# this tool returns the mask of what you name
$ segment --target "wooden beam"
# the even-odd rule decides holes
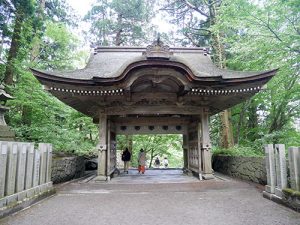
[[[164,125],[168,126],[175,125],[183,125],[188,124],[190,119],[188,118],[160,117],[121,117],[117,118],[114,118],[113,120],[116,124],[121,125],[128,125],[126,126],[133,125],[139,126],[156,125]]]
[[[151,114],[156,115],[171,114],[175,115],[179,114],[184,115],[197,115],[201,114],[202,110],[202,107],[194,106],[177,106],[171,105],[173,106],[163,105],[156,105],[152,106],[146,105],[142,105],[140,106],[124,106],[108,107],[104,109],[102,109],[102,113],[104,113],[108,115],[128,115],[132,114],[145,115]]]

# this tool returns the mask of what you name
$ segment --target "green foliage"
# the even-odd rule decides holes
[[[98,0],[87,14],[84,20],[91,22],[90,35],[93,37],[89,37],[95,45],[100,45],[104,46],[109,45],[139,45],[147,40],[148,34],[152,37],[153,31],[153,26],[149,23],[150,19],[153,15],[153,1],[137,0]]]
[[[61,23],[54,23],[50,21],[45,23],[46,27],[44,35],[42,38],[42,42],[40,46],[40,53],[37,60],[35,58],[35,67],[46,69],[66,70],[70,70],[74,68],[78,63],[78,62],[82,61],[85,56],[80,52],[77,51],[78,47],[80,43],[77,37],[74,36],[68,29],[65,24]]]
[[[137,166],[137,160],[140,149],[145,149],[148,165],[151,168],[156,157],[159,157],[161,161],[165,157],[167,157],[169,162],[169,167],[183,167],[182,139],[182,135],[133,135],[132,140],[133,138],[132,161],[132,165],[136,167]],[[117,140],[118,146],[116,147],[120,150],[124,150],[126,146],[126,139],[124,135],[118,135]]]
[[[298,198],[300,201],[300,192],[298,191],[296,191],[292,189],[288,188],[285,188],[282,190],[284,194],[288,196],[292,196]]]
[[[259,93],[252,100],[237,106],[233,108],[233,121],[236,137],[239,143],[249,146],[254,144],[258,146],[264,143],[283,143],[287,145],[296,144],[300,144],[296,140],[299,134],[293,125],[294,121],[300,116],[300,84],[299,80],[300,42],[299,24],[300,24],[299,8],[293,7],[300,2],[292,0],[286,1],[274,0],[265,2],[263,6],[252,1],[244,0],[224,0],[218,18],[219,23],[214,26],[213,30],[221,31],[225,37],[223,41],[227,48],[227,65],[230,69],[260,71],[279,68],[277,75],[268,83],[266,90]]]
[[[10,107],[10,112],[5,116],[8,123],[16,133],[17,139],[21,141],[44,142],[52,143],[56,152],[60,151],[78,154],[92,154],[95,148],[97,142],[98,132],[97,127],[92,123],[91,119],[77,112],[64,104],[43,90],[40,84],[27,69],[31,67],[46,69],[73,69],[86,58],[86,54],[77,50],[80,43],[65,24],[70,22],[67,15],[67,11],[62,12],[63,8],[55,8],[54,6],[59,5],[59,1],[47,1],[46,6],[38,5],[43,2],[31,1],[13,1],[13,6],[5,0],[5,5],[1,5],[0,7],[5,13],[0,19],[0,25],[4,32],[1,32],[2,38],[6,42],[1,44],[1,62],[8,62],[0,66],[0,76],[3,80],[6,69],[12,66],[13,80],[13,84],[7,87],[8,92],[16,98],[6,104]],[[18,13],[22,13],[22,20],[18,17]],[[48,13],[45,18],[42,13]],[[12,7],[12,6],[16,7],[16,12]],[[48,16],[52,15],[51,20]]]
[[[213,155],[220,155],[237,156],[242,156],[255,157],[259,156],[263,157],[264,155],[264,151],[263,153],[262,148],[249,147],[241,146],[237,146],[237,145],[233,147],[228,149],[214,148],[212,150]]]
[[[12,95],[16,98],[7,104],[10,108],[9,116],[8,120],[10,125],[15,131],[18,139],[24,141],[43,142],[52,143],[56,152],[65,152],[77,154],[88,154],[94,151],[97,140],[97,127],[92,123],[91,118],[88,118],[75,111],[41,89],[41,85],[37,81],[32,75],[31,73],[22,71],[18,82],[13,90]]]
[[[167,2],[165,10],[173,14],[173,22],[178,26],[182,36],[175,34],[167,41],[174,46],[174,40],[182,45],[206,45],[210,33],[220,33],[226,47],[227,67],[236,70],[266,70],[279,68],[278,74],[268,84],[267,89],[248,101],[232,108],[232,120],[236,140],[238,147],[228,150],[228,154],[261,155],[262,146],[267,143],[283,143],[288,146],[300,144],[300,135],[293,125],[295,119],[300,117],[300,84],[299,80],[300,44],[299,0],[275,0],[265,1],[263,5],[249,0],[223,0],[217,19],[217,23],[212,23],[209,4],[205,1],[191,0],[192,1],[172,0]],[[0,81],[4,80],[6,70],[12,68],[13,76],[13,84],[7,89],[16,98],[7,104],[12,108],[6,119],[11,127],[12,126],[20,140],[53,143],[55,151],[75,152],[81,154],[88,152],[92,153],[97,142],[97,128],[90,119],[74,111],[41,89],[40,85],[28,70],[28,66],[48,70],[52,69],[67,70],[82,67],[87,56],[86,52],[79,51],[80,43],[70,30],[77,19],[69,7],[64,7],[66,1],[50,0],[43,6],[42,1],[32,0],[19,0],[17,1],[2,1],[0,7],[1,12],[0,19],[1,40],[0,47]],[[133,0],[128,1],[118,0],[98,0],[85,18],[92,23],[91,30],[94,43],[104,45],[140,45],[152,39],[153,35],[150,19],[153,15],[153,5],[155,1]],[[140,148],[144,148],[151,163],[155,155],[168,156],[171,166],[179,166],[182,161],[181,136],[147,136],[139,135],[133,137],[134,155],[135,160]],[[220,119],[214,116],[211,120],[211,134],[213,145],[218,146]],[[127,144],[124,137],[120,136],[118,145],[122,150]]]

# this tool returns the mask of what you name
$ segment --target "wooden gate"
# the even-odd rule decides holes
[[[201,151],[200,138],[199,127],[199,123],[197,122],[192,122],[194,123],[190,123],[188,127],[188,169],[194,172],[199,173],[199,177],[201,177],[202,163],[200,149]]]

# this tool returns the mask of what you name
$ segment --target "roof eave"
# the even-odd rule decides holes
[[[118,77],[108,78],[93,77],[92,79],[83,79],[67,78],[45,72],[47,71],[42,71],[31,68],[30,69],[37,79],[43,83],[43,81],[63,84],[74,85],[98,86],[107,86],[116,84],[123,81],[131,70],[138,67],[134,66],[127,69],[122,75]],[[239,78],[223,78],[222,76],[212,77],[197,77],[193,75],[189,68],[181,67],[181,69],[186,70],[187,74],[184,74],[193,82],[199,83],[197,82],[214,83],[232,84],[237,83],[246,83],[255,81],[260,80],[270,80],[276,73],[279,69],[268,70],[270,71],[259,72],[256,74],[251,76]]]

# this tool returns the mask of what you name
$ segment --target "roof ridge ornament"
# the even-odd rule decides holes
[[[146,51],[141,54],[145,55],[148,58],[160,58],[169,59],[172,54],[173,56],[173,52],[170,51],[170,47],[168,45],[164,45],[164,44],[160,39],[160,34],[158,34],[157,40],[155,40],[152,44],[147,46]]]

